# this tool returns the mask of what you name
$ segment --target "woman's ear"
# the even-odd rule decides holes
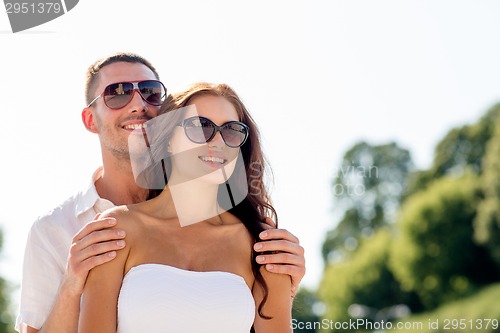
[[[93,108],[89,107],[87,107],[82,110],[82,121],[84,125],[87,130],[93,133],[98,134],[97,125],[96,127],[94,116],[94,112]]]

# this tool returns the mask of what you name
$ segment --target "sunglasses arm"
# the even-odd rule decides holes
[[[100,95],[96,97],[86,106],[89,107],[95,102],[95,101],[101,97],[101,95]]]

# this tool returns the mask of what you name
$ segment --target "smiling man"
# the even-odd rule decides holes
[[[146,59],[134,54],[120,53],[97,61],[87,70],[86,93],[87,106],[82,110],[82,120],[87,130],[98,135],[102,154],[102,166],[96,170],[89,186],[34,222],[30,231],[25,252],[20,308],[15,328],[21,332],[54,332],[77,333],[81,295],[90,269],[115,259],[117,252],[126,246],[126,235],[123,230],[111,228],[117,224],[114,219],[98,219],[101,212],[116,205],[124,205],[142,202],[148,198],[149,190],[139,187],[134,178],[129,155],[128,138],[132,130],[141,128],[145,122],[157,116],[161,105],[166,95],[166,90],[153,66]],[[291,275],[294,293],[305,272],[304,251],[295,236],[283,229],[269,229],[261,234],[261,239],[267,241],[254,244],[254,249],[259,252],[276,251],[271,254],[257,256],[256,260],[271,272]]]

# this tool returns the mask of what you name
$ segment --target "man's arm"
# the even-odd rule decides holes
[[[35,328],[26,323],[21,323],[20,332],[25,333],[49,333],[54,332],[77,333],[78,329],[78,321],[80,310],[80,299],[89,271],[93,268],[109,261],[116,257],[116,251],[124,247],[125,243],[123,239],[125,236],[124,230],[114,229],[108,229],[116,225],[116,220],[111,218],[103,219],[97,219],[90,222],[86,225],[73,237],[66,267],[66,271],[59,286],[58,292],[51,310],[47,318],[40,329]],[[36,259],[44,263],[46,258],[40,257]]]
[[[275,225],[271,218],[267,218],[266,221],[268,223],[267,230],[262,232],[260,235],[262,242],[257,242],[254,246],[254,251],[259,252],[274,251],[278,253],[270,254],[262,254],[256,257],[256,261],[260,264],[265,264],[266,269],[270,272],[290,275],[292,280],[292,297],[294,297],[298,289],[300,282],[304,276],[306,271],[305,265],[304,248],[299,243],[299,239],[287,230],[283,229],[277,229],[271,228]]]

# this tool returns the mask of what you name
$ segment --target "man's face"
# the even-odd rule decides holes
[[[159,111],[159,107],[151,105],[144,101],[139,93],[136,90],[130,102],[122,108],[118,109],[111,109],[106,106],[102,98],[97,99],[85,112],[92,112],[92,117],[91,122],[93,127],[92,131],[98,134],[102,149],[103,155],[110,154],[116,158],[121,159],[129,159],[128,141],[128,137],[131,131],[141,126],[150,119],[157,116]],[[106,66],[100,69],[97,87],[93,95],[98,96],[110,84],[119,82],[149,80],[155,80],[156,78],[153,72],[145,65],[138,63],[117,62]]]

